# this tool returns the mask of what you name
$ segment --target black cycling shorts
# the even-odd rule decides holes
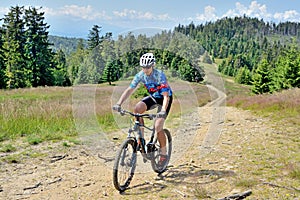
[[[158,107],[158,111],[156,112],[160,112],[163,102],[163,98],[156,98],[148,96],[144,98],[141,101],[145,103],[147,107],[147,111],[150,110],[154,109],[154,108]],[[172,96],[169,96],[169,100],[168,105],[166,110],[166,114],[167,116],[169,112],[171,107],[172,101]]]

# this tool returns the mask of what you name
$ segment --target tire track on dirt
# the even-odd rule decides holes
[[[205,137],[200,148],[200,157],[203,157],[209,153],[213,150],[214,146],[218,141],[220,136],[221,135],[225,120],[226,108],[226,97],[224,83],[222,78],[217,72],[216,68],[216,64],[214,64],[214,68],[210,68],[206,67],[204,69],[206,74],[206,78],[207,86],[212,97],[214,92],[215,93],[217,97],[212,101],[204,106],[205,107],[200,108],[200,113],[201,113],[205,112],[203,110],[211,109],[211,122]]]
[[[213,91],[217,93],[218,98],[217,98],[208,104],[201,108],[200,107],[200,112],[204,114],[204,110],[210,109],[211,111],[211,122],[209,128],[203,141],[200,148],[200,157],[204,156],[208,153],[213,150],[215,144],[217,143],[222,132],[223,127],[225,119],[226,109],[226,107],[224,106],[226,98],[226,94],[219,90],[213,86],[209,85],[207,85],[210,91]]]

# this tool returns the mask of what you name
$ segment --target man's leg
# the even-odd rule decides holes
[[[147,109],[147,105],[143,102],[141,101],[137,103],[134,109],[134,113],[138,113],[140,114],[144,113]],[[144,122],[143,118],[140,118],[139,121],[141,124],[144,124]],[[144,129],[145,128],[141,127],[142,135],[144,138]]]
[[[166,139],[163,128],[165,119],[163,118],[157,118],[156,120],[155,129],[157,133],[158,140],[160,144],[161,150],[160,154],[165,155],[167,154],[166,149]]]

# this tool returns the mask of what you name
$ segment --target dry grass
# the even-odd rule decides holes
[[[39,138],[42,140],[50,140],[61,139],[62,137],[74,135],[74,130],[72,126],[72,108],[70,98],[71,92],[70,88],[33,88],[31,89],[5,90],[0,92],[0,110],[1,114],[0,119],[1,124],[0,131],[0,140],[14,139],[20,137]]]
[[[106,84],[96,85],[83,85],[79,94],[77,88],[50,87],[46,87],[10,90],[1,90],[0,93],[0,141],[15,139],[22,137],[30,144],[37,144],[44,141],[51,140],[61,140],[78,135],[77,124],[76,118],[82,118],[81,121],[88,121],[92,118],[96,118],[99,128],[103,131],[107,132],[115,130],[119,128],[119,124],[116,124],[115,114],[111,110],[113,104],[116,103],[123,90],[129,85],[129,81],[119,81],[115,86],[110,86]],[[205,86],[198,84],[191,84],[184,82],[177,82],[171,82],[174,89],[174,101],[170,117],[178,115],[193,107],[205,104],[210,98]],[[141,98],[131,98],[124,106],[128,109],[132,109],[134,105]],[[74,108],[79,110],[78,116],[74,116]],[[192,100],[188,96],[193,98]],[[74,102],[79,100],[80,102]]]
[[[284,121],[293,125],[300,126],[300,91],[299,87],[294,89],[288,90],[272,94],[267,94],[252,96],[236,96],[230,99],[227,103],[229,105],[251,110],[258,114],[266,117],[270,117],[278,121]]]

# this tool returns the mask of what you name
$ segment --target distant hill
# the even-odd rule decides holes
[[[59,51],[57,50],[61,49],[63,50],[65,54],[69,55],[72,52],[76,51],[77,46],[79,41],[83,39],[85,46],[87,41],[85,39],[79,38],[71,38],[67,37],[55,36],[49,35],[49,42],[53,44],[52,46],[51,46],[54,52]]]

